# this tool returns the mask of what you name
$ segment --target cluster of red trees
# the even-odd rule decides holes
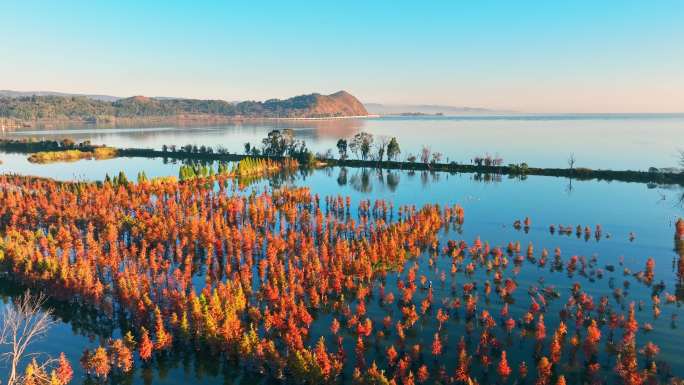
[[[106,347],[99,346],[93,351],[86,349],[81,358],[81,364],[87,373],[105,379],[113,372],[124,374],[131,372],[134,362],[134,352],[137,344],[131,332],[129,332],[124,339],[111,340]],[[139,355],[142,360],[149,360],[151,356],[153,345],[146,331],[143,329],[139,349]]]
[[[22,385],[39,385],[43,384],[60,385],[65,385],[71,382],[73,375],[73,370],[70,363],[62,352],[56,362],[55,367],[48,372],[46,365],[39,364],[34,356],[26,366],[23,375],[19,380]]]
[[[549,253],[544,249],[538,261],[531,243],[522,257],[519,242],[509,244],[506,251],[477,239],[471,244],[452,240],[440,246],[440,233],[465,220],[461,206],[393,207],[392,203],[363,201],[353,216],[349,197],[327,197],[323,203],[305,187],[247,194],[229,190],[222,174],[179,182],[169,180],[119,184],[58,183],[52,180],[0,175],[0,227],[3,237],[0,257],[3,268],[25,284],[46,290],[54,297],[88,302],[110,316],[123,315],[132,329],[123,331],[126,336],[84,353],[80,363],[90,375],[105,378],[113,372],[130,373],[137,359],[146,362],[179,346],[202,348],[273,377],[313,384],[335,382],[343,372],[351,373],[354,383],[423,383],[429,380],[472,384],[480,373],[496,373],[504,383],[512,375],[503,341],[515,335],[536,340],[535,352],[527,361],[536,365],[536,384],[566,383],[560,368],[561,359],[583,366],[586,382],[600,383],[602,328],[609,329],[609,343],[618,352],[615,371],[627,384],[639,384],[656,379],[655,357],[659,350],[653,343],[642,348],[649,364],[645,370],[638,365],[635,337],[639,329],[632,304],[627,317],[609,306],[607,296],[599,304],[576,283],[561,310],[558,325],[548,330],[545,319],[547,301],[558,296],[551,287],[518,292],[516,278],[525,260],[544,266]],[[576,255],[564,262],[559,249],[555,249],[553,266],[570,274],[591,264]],[[452,298],[435,298],[433,284],[424,271],[425,263],[444,287],[450,279]],[[450,319],[465,317],[465,335],[475,346],[448,335]],[[455,371],[448,371],[441,357],[454,347],[459,353]],[[414,336],[430,319],[437,322],[429,340],[417,340]],[[334,314],[322,337],[314,326],[319,314]],[[370,360],[372,347],[387,344],[386,359]],[[507,305],[527,298],[530,305],[516,316]],[[449,259],[451,271],[438,271],[437,258]],[[516,370],[520,379],[528,375],[528,364],[523,359]],[[397,273],[396,289],[385,284],[387,275]],[[503,305],[497,317],[489,312],[492,301]],[[486,283],[473,279],[477,269],[487,273]],[[381,314],[367,310],[376,295]],[[653,280],[653,266],[648,264],[643,275]],[[622,331],[622,341],[612,341],[615,329]],[[344,343],[355,345],[352,358]]]

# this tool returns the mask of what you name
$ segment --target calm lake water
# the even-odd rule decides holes
[[[574,153],[579,167],[614,169],[647,169],[651,167],[678,167],[678,150],[683,148],[684,114],[632,115],[592,115],[565,115],[430,117],[392,117],[323,121],[284,121],[250,122],[220,126],[181,128],[168,127],[111,129],[88,127],[54,130],[28,130],[0,133],[0,137],[70,138],[121,147],[136,147],[161,148],[163,144],[223,146],[232,152],[243,152],[245,142],[258,143],[273,128],[293,128],[300,139],[304,139],[313,151],[335,150],[335,143],[340,138],[349,138],[358,132],[365,131],[377,136],[397,136],[402,152],[402,157],[418,153],[423,145],[443,154],[445,160],[468,163],[473,157],[486,154],[500,155],[506,163],[526,163],[539,167],[566,167],[569,154]]]
[[[478,236],[492,245],[505,247],[509,242],[534,243],[535,250],[561,248],[565,262],[572,254],[596,259],[596,269],[603,269],[603,277],[551,271],[550,266],[539,267],[526,262],[517,278],[521,295],[510,311],[520,315],[529,304],[524,292],[533,287],[556,286],[562,298],[551,302],[546,313],[547,328],[556,327],[560,310],[574,281],[596,299],[609,295],[611,307],[624,310],[630,301],[644,302],[636,317],[640,324],[648,321],[655,327],[651,333],[639,333],[638,347],[650,340],[661,347],[660,359],[669,363],[672,373],[684,377],[684,332],[677,318],[683,298],[675,269],[674,221],[684,213],[680,200],[684,191],[679,187],[617,182],[571,181],[563,178],[529,177],[525,180],[460,174],[333,168],[296,174],[285,181],[263,181],[247,188],[260,190],[286,184],[309,187],[321,197],[338,194],[352,197],[352,208],[364,199],[393,201],[396,207],[405,204],[420,206],[427,203],[460,204],[465,208],[465,222],[460,229],[444,234],[442,240],[455,239],[471,242]],[[677,135],[684,127],[683,116],[637,117],[565,117],[505,118],[388,118],[333,122],[289,122],[314,149],[332,148],[338,137],[348,137],[361,130],[378,135],[397,135],[404,152],[416,151],[423,142],[454,160],[465,161],[476,154],[498,153],[508,162],[526,161],[532,165],[563,166],[568,153],[574,152],[581,166],[623,169],[643,169],[651,166],[668,167],[676,165]],[[137,129],[83,129],[7,133],[11,136],[67,137],[124,147],[159,147],[163,144],[220,144],[237,153],[245,141],[258,142],[274,125],[247,124],[227,127]],[[177,175],[179,165],[156,159],[123,158],[110,160],[34,165],[27,162],[25,155],[0,154],[0,171],[68,179],[102,180],[105,173],[114,174],[123,169],[132,179],[142,169],[149,176]],[[55,354],[64,350],[76,369],[75,384],[84,382],[78,360],[85,347],[96,347],[101,338],[121,336],[117,326],[78,308],[57,306],[60,323],[33,349]],[[142,384],[231,384],[264,382],[257,377],[246,376],[217,361],[194,357],[170,358],[148,367],[137,364],[135,374],[115,382]],[[681,292],[677,304],[663,305],[661,317],[654,319],[650,309],[652,289],[623,274],[622,269],[643,270],[647,257],[655,258],[655,283],[663,282],[667,293]],[[602,224],[604,237],[600,240],[549,233],[550,224],[593,226]],[[451,374],[456,361],[456,344],[465,327],[463,319],[448,321],[448,342],[443,359]],[[510,366],[515,368],[521,359],[529,361],[534,342],[516,340],[507,348]],[[429,348],[435,328],[434,316],[418,327],[416,335],[408,338]],[[434,281],[436,302],[451,296],[450,287],[440,287],[438,275],[423,262],[419,273]],[[310,342],[329,334],[330,314],[317,313]],[[386,312],[377,305],[377,295],[367,312],[377,326]],[[514,220],[530,217],[533,224],[528,232],[512,228]],[[384,362],[385,342],[378,351],[370,348],[368,361]],[[0,281],[0,293],[7,302],[16,289]],[[623,288],[626,280],[625,298],[618,300],[611,295],[615,288]],[[601,362],[609,379],[615,358]],[[450,260],[438,258],[437,270],[449,270]],[[386,287],[396,288],[396,274],[388,275]],[[353,338],[346,338],[349,358],[353,358]],[[492,279],[479,269],[473,280]],[[495,302],[488,307],[493,315],[503,305]],[[615,265],[615,272],[604,269],[608,265]],[[418,302],[426,293],[417,293]],[[624,267],[617,264],[624,256]]]

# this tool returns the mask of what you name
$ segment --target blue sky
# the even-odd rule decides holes
[[[300,2],[274,1],[34,1],[4,1],[0,5],[1,40],[0,85],[2,89],[63,91],[120,95],[177,96],[234,100],[282,97],[311,92],[330,93],[344,88],[366,102],[448,104],[537,112],[661,112],[684,111],[684,0],[528,1],[322,1]]]

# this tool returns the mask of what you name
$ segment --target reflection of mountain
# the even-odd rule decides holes
[[[349,138],[364,128],[365,122],[363,119],[337,119],[335,120],[280,120],[264,122],[264,125],[273,128],[290,128],[295,130],[298,137],[304,138],[321,139],[330,139]]]
[[[306,141],[308,145],[313,145],[320,141],[333,142],[340,138],[349,138],[364,128],[366,123],[364,119],[304,120],[274,120],[265,120],[236,121],[218,125],[206,125],[186,127],[169,126],[116,128],[109,129],[97,128],[90,126],[79,126],[62,129],[45,129],[41,128],[21,129],[4,132],[0,132],[0,137],[33,137],[58,140],[64,138],[70,138],[77,141],[90,140],[94,143],[112,145],[120,147],[146,147],[161,148],[162,144],[170,145],[174,144],[178,146],[189,144],[207,145],[214,146],[236,144],[229,149],[234,152],[242,149],[244,142],[260,143],[261,138],[265,137],[270,130],[277,128],[290,128],[294,130],[297,138]]]

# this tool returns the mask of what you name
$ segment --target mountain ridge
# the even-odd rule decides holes
[[[492,109],[479,107],[458,106],[420,103],[418,104],[397,104],[387,103],[367,102],[362,104],[367,113],[377,115],[387,115],[409,113],[414,113],[435,114],[439,113],[447,115],[452,114],[472,113],[473,114],[484,113],[506,113],[514,111]],[[102,94],[91,94],[73,93],[53,91],[30,91],[0,90],[0,97],[10,97],[14,98],[36,96],[84,97],[95,100],[107,101],[111,102],[122,99],[127,99],[124,97]],[[181,99],[194,100],[214,100],[212,99],[202,99],[167,96],[152,96],[149,98],[160,100],[177,100]],[[226,100],[227,103],[235,105],[249,100]],[[339,91],[335,93],[327,96],[331,96],[339,94],[350,94],[345,91]],[[317,93],[309,95],[322,95]]]
[[[331,118],[357,116],[367,116],[368,112],[358,99],[346,91],[341,91],[328,95],[315,93],[297,96],[286,99],[271,99],[264,101],[245,101],[237,103],[214,99],[158,98],[139,95],[125,98],[110,97],[105,95],[71,95],[44,91],[40,94],[34,92],[0,91],[0,118],[17,121],[22,126],[38,123],[73,122],[96,123],[116,123],[117,121],[162,118],[166,120],[176,119],[196,121],[216,121],[252,118]]]
[[[101,94],[88,94],[72,93],[52,91],[26,91],[4,90],[0,90],[0,97],[4,97],[17,98],[34,96],[50,96],[73,97],[84,97],[95,100],[111,102],[122,98],[116,96]]]

